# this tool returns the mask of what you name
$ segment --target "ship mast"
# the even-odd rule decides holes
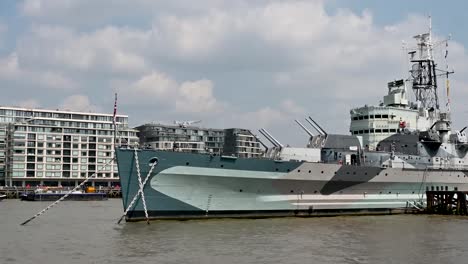
[[[429,33],[420,34],[413,37],[417,40],[417,51],[413,51],[409,52],[410,56],[410,61],[412,64],[410,72],[411,73],[412,87],[418,102],[420,102],[422,107],[430,111],[434,111],[438,112],[440,107],[437,89],[437,84],[436,65],[433,58],[432,28],[431,22],[431,18],[429,18]]]
[[[413,50],[409,52],[411,68],[409,81],[412,83],[412,87],[417,101],[420,105],[420,107],[430,112],[433,112],[435,118],[440,114],[440,104],[438,94],[438,88],[437,77],[446,75],[448,80],[448,75],[454,72],[448,71],[448,65],[446,70],[437,69],[437,65],[435,62],[433,54],[434,47],[440,44],[445,43],[447,47],[448,39],[438,42],[434,45],[432,37],[432,20],[429,15],[429,28],[428,33],[421,34],[414,36],[417,42],[417,47]],[[447,87],[447,97],[449,96]],[[446,85],[448,88],[448,81]]]

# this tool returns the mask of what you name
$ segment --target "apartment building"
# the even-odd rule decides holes
[[[114,137],[113,118],[112,114],[78,112],[57,110],[34,109],[0,106],[0,185],[15,186],[35,186],[40,185],[55,186],[59,185],[66,186],[75,186],[85,179],[97,173],[91,181],[91,185],[100,185],[109,186],[118,184],[119,177],[116,165],[113,161],[114,153]],[[128,127],[128,115],[116,115],[117,132],[117,144],[131,145],[138,142],[137,131]]]
[[[252,135],[249,130],[237,128],[225,129],[205,128],[194,126],[171,125],[155,123],[150,123],[136,127],[140,141],[140,145],[145,148],[196,153],[211,153],[223,155],[232,155],[242,157],[258,157],[262,155],[264,151],[256,137]]]

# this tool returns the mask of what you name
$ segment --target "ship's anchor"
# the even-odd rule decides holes
[[[144,187],[149,179],[155,166],[159,163],[157,158],[152,158],[151,161],[153,161],[150,165],[151,167],[143,182],[142,181],[139,162],[138,153],[137,149],[135,148],[134,156],[135,156],[137,175],[138,176],[139,188],[138,192],[137,192],[129,205],[124,212],[124,213],[119,220],[118,223],[119,224],[127,214],[128,212],[133,206],[136,201],[139,197],[141,195],[143,205],[147,224],[149,224],[149,217],[147,209],[146,202],[144,194]]]

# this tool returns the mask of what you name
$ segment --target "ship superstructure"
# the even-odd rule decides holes
[[[272,145],[263,158],[242,158],[209,154],[197,154],[168,151],[130,149],[118,149],[117,153],[124,206],[127,212],[127,220],[138,220],[146,218],[243,217],[305,215],[323,215],[349,213],[389,213],[410,207],[419,208],[424,205],[424,195],[427,190],[453,190],[468,191],[468,142],[464,129],[452,133],[449,109],[441,110],[437,90],[437,77],[442,74],[448,78],[449,70],[439,71],[432,55],[433,48],[431,28],[428,33],[416,36],[417,48],[408,53],[411,64],[409,79],[393,81],[388,84],[388,92],[380,106],[365,106],[351,110],[351,135],[340,135],[329,133],[310,117],[306,119],[312,129],[295,120],[310,137],[306,148],[296,148],[285,146],[264,128],[259,131]],[[415,99],[413,103],[409,100],[409,89],[413,90]]]
[[[414,37],[417,43],[416,47],[408,50],[408,57],[410,65],[409,75],[407,79],[396,80],[388,83],[388,94],[384,96],[383,101],[377,106],[366,106],[355,108],[350,111],[351,119],[350,132],[354,135],[360,135],[363,139],[364,148],[371,150],[379,150],[379,143],[383,140],[397,133],[406,132],[415,132],[431,130],[434,123],[442,119],[450,123],[449,105],[445,112],[440,109],[440,105],[438,93],[438,77],[445,76],[447,81],[447,99],[448,97],[448,75],[454,72],[449,71],[447,66],[445,70],[439,69],[434,61],[433,52],[434,47],[447,44],[448,39],[439,42],[434,45],[432,41],[431,25],[428,33],[416,35]],[[412,89],[414,94],[414,101],[409,101],[408,89]]]

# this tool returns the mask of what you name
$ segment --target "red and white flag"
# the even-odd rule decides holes
[[[115,99],[114,106],[113,119],[113,123],[114,127],[116,126],[116,122],[117,106],[117,93],[115,93]]]

